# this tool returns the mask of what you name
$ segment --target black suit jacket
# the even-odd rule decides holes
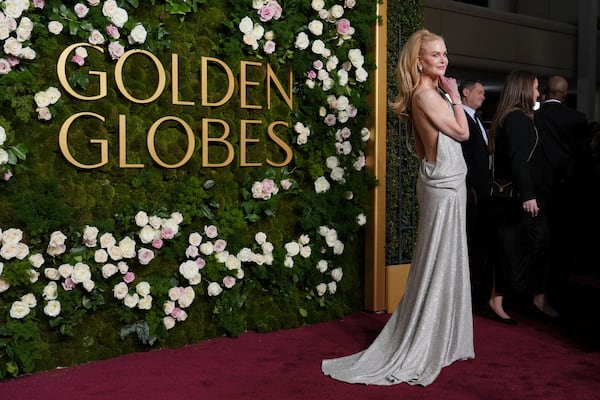
[[[468,169],[466,179],[466,184],[469,189],[474,189],[478,199],[482,199],[488,195],[489,163],[489,155],[488,150],[480,128],[476,121],[465,111],[469,127],[469,140],[461,142],[462,149],[466,164]]]
[[[519,194],[519,201],[523,202],[535,198],[539,207],[550,207],[552,198],[552,191],[554,176],[553,171],[545,155],[533,122],[521,111],[514,111],[508,114],[496,133],[495,144],[495,175],[513,181]]]
[[[591,153],[589,147],[588,123],[585,114],[570,108],[558,102],[545,102],[535,114],[535,124],[538,129],[545,153],[559,181],[571,181],[583,166],[584,161],[590,158]]]

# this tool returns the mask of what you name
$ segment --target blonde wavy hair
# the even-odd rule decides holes
[[[424,44],[432,41],[441,40],[445,40],[441,36],[433,33],[426,29],[421,29],[413,33],[402,47],[396,71],[397,87],[398,93],[394,101],[389,104],[391,110],[400,118],[404,120],[409,118],[412,95],[419,83],[421,78],[421,74],[418,69],[418,57],[421,53]]]

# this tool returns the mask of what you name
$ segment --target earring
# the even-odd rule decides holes
[[[419,65],[417,65],[417,67],[419,74],[422,74],[423,72],[423,67]]]

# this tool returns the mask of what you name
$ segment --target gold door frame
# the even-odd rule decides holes
[[[378,180],[378,184],[372,191],[369,198],[368,222],[366,226],[366,243],[364,308],[369,311],[379,312],[384,311],[389,313],[393,311],[404,292],[410,264],[386,266],[385,244],[386,240],[386,178],[387,100],[387,2],[383,1],[377,5],[377,13],[381,22],[375,27],[374,38],[374,57],[377,67],[374,72],[373,85],[370,101],[372,108],[370,127],[373,134],[367,148],[367,168]]]

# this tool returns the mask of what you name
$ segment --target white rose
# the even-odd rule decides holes
[[[136,43],[141,44],[145,42],[147,37],[147,32],[143,25],[139,24],[138,23],[131,31],[128,37],[128,40],[130,44],[134,44]]]
[[[344,244],[340,241],[339,240],[335,242],[333,246],[333,253],[337,255],[339,255],[343,253],[344,249]]]
[[[319,11],[323,9],[325,5],[325,4],[324,0],[312,0],[311,5],[311,6],[315,11]]]
[[[291,257],[295,256],[299,253],[300,249],[300,247],[297,242],[288,242],[284,246],[287,252],[287,255]]]
[[[328,268],[328,262],[325,260],[319,260],[316,266],[317,270],[322,273],[324,273]]]
[[[54,282],[50,282],[44,287],[42,297],[46,300],[54,300],[57,298],[58,294],[58,287],[57,283],[53,281]]]
[[[123,257],[121,248],[118,246],[114,245],[112,246],[111,246],[106,249],[111,260],[116,261],[121,260]]]
[[[28,272],[30,283],[35,283],[38,281],[40,274],[36,271],[32,269],[31,268]]]
[[[222,252],[218,252],[215,254],[215,258],[217,262],[225,264],[224,263],[226,262],[229,255],[230,254],[226,251]]]
[[[153,300],[152,296],[148,295],[146,296],[142,296],[137,305],[139,309],[144,310],[150,310],[152,307],[152,300]]]
[[[30,308],[32,308],[36,307],[37,303],[37,299],[35,297],[32,293],[27,293],[21,297],[21,301],[25,302]]]
[[[89,44],[98,45],[102,44],[106,41],[103,35],[99,30],[95,29],[90,32],[88,39]]]
[[[202,242],[202,236],[197,232],[193,232],[195,233],[191,233],[188,238],[188,243],[193,246],[199,246]]]
[[[98,228],[91,226],[87,226],[87,224],[84,230],[82,239],[85,246],[88,247],[95,247],[97,243],[97,237],[99,232]]]
[[[26,60],[31,60],[35,59],[37,55],[35,51],[30,47],[29,46],[27,47],[22,48],[19,54],[19,57]]]
[[[11,305],[10,312],[10,316],[15,319],[21,319],[28,315],[30,312],[30,307],[25,302],[21,301],[16,301]]]
[[[138,235],[139,237],[141,242],[145,244],[150,243],[160,234],[160,231],[155,229],[150,225],[146,225],[139,231]]]
[[[137,226],[142,227],[143,227],[148,224],[149,220],[147,213],[144,211],[139,211],[135,216],[135,221]]]
[[[335,156],[328,156],[326,160],[326,164],[327,168],[331,169],[338,166],[339,165],[339,161],[337,157]]]
[[[189,280],[190,279],[195,276],[199,274],[199,268],[195,261],[189,260],[182,263],[179,268],[179,271],[183,277]]]
[[[318,39],[313,42],[311,49],[312,52],[319,55],[324,54],[325,46],[324,42],[321,40]],[[324,71],[322,72],[327,72],[324,70],[320,70],[319,72]]]
[[[4,0],[5,5],[4,10],[4,14],[9,17],[13,18],[18,19],[22,14],[29,6],[29,1],[15,0]]]
[[[367,219],[364,213],[360,213],[356,218],[357,224],[361,226],[365,225]]]
[[[335,294],[337,289],[337,283],[334,281],[332,281],[327,284],[327,286],[328,292],[331,294]]]
[[[43,257],[42,254],[37,253],[37,254],[32,255],[29,257],[29,261],[34,268],[38,268],[42,266],[44,263],[45,262]]]
[[[225,261],[225,265],[228,270],[232,270],[241,268],[241,262],[237,257],[233,255],[229,255]]]
[[[51,300],[45,305],[44,309],[44,313],[50,317],[55,317],[59,315],[61,311],[61,304],[59,301],[55,300]]]
[[[364,82],[366,81],[368,77],[368,73],[365,69],[361,67],[362,68],[358,68],[355,73],[356,80],[359,82]]]
[[[116,274],[118,271],[117,267],[113,264],[109,263],[103,265],[101,269],[102,273],[102,276],[106,279],[107,279]]]
[[[162,218],[161,218],[157,216],[151,216],[148,222],[153,228],[158,229],[160,228],[163,222]]]
[[[244,247],[237,253],[236,257],[242,262],[248,262],[251,260],[252,252],[250,248]]]
[[[138,293],[133,293],[135,294],[128,294],[124,297],[123,301],[124,305],[128,307],[128,308],[132,308],[136,307],[140,299]]]
[[[118,7],[116,0],[106,0],[102,8],[102,12],[104,16],[109,17],[114,14],[114,13]]]
[[[56,281],[60,279],[61,277],[59,272],[58,269],[54,268],[45,268],[44,271],[44,276],[48,279],[54,281]]]
[[[173,301],[166,301],[163,305],[163,312],[168,315],[171,314],[175,307],[175,302]]]
[[[312,252],[311,248],[308,246],[302,246],[300,249],[300,255],[304,258],[309,258]]]
[[[90,292],[94,289],[95,285],[95,283],[93,280],[89,279],[82,283],[82,286],[89,292]]]
[[[94,256],[94,261],[98,263],[105,263],[108,259],[108,254],[105,249],[99,249],[95,251]]]
[[[10,284],[6,281],[4,279],[0,278],[0,293],[2,293],[9,289],[10,288]]]
[[[330,175],[330,176],[333,181],[340,182],[344,180],[344,169],[340,167],[334,167],[331,172]]]
[[[337,282],[341,281],[341,280],[343,276],[343,272],[341,267],[337,267],[339,268],[336,268],[331,271],[331,276],[333,280]]]
[[[107,248],[116,244],[116,240],[112,234],[110,233],[104,233],[100,238],[100,246],[103,248]]]
[[[129,287],[128,289],[126,282],[118,282],[113,288],[113,296],[119,300],[123,300],[129,291]]]
[[[173,317],[169,316],[167,316],[163,318],[163,324],[167,330],[168,330],[172,329],[175,325],[176,321]]]
[[[6,132],[4,127],[0,126],[0,146],[3,145],[6,140],[7,136],[6,137]]]
[[[100,1],[101,0],[87,0],[88,5],[92,6],[96,6],[99,5]]]
[[[314,182],[315,192],[318,193],[323,193],[329,190],[330,188],[330,184],[325,177],[321,176]]]
[[[273,252],[274,248],[273,244],[270,242],[265,242],[261,247],[262,250],[264,254],[268,254]]]
[[[333,18],[338,19],[342,17],[344,13],[344,10],[342,6],[338,5],[335,5],[331,8],[330,13]]]
[[[207,290],[207,294],[210,296],[217,296],[222,293],[223,290],[221,286],[216,282],[212,282],[208,285]]]
[[[294,46],[300,50],[304,50],[309,47],[310,42],[307,34],[303,32],[301,32],[297,35]]]
[[[114,25],[120,28],[122,28],[128,20],[128,15],[126,10],[122,8],[117,8],[114,12],[109,18]],[[145,37],[144,35],[144,39],[145,41]]]
[[[123,274],[127,273],[129,271],[129,267],[125,262],[121,261],[117,264],[117,267],[120,273]]]
[[[18,243],[16,246],[17,253],[16,253],[15,257],[20,260],[22,260],[29,255],[29,248],[26,244],[22,243]]]
[[[284,266],[288,268],[292,268],[294,264],[293,258],[288,255],[287,254],[284,260]]]
[[[188,286],[183,291],[180,296],[178,300],[178,303],[181,308],[186,308],[190,306],[191,305],[195,298],[195,293],[192,287]]]
[[[314,20],[309,23],[308,27],[310,32],[313,34],[317,36],[321,36],[323,32],[323,23],[318,20]]]
[[[137,284],[135,288],[137,293],[141,296],[146,296],[150,294],[150,290],[151,288],[149,283],[145,281],[142,281]]]
[[[184,218],[183,219],[183,215],[179,212],[173,212],[172,214],[171,212],[171,217],[170,219],[177,225],[182,223]]]
[[[360,49],[350,49],[348,53],[348,58],[352,64],[355,68],[359,68],[363,66],[364,62],[364,57],[362,54]]]
[[[213,253],[214,247],[212,243],[210,242],[204,242],[206,243],[202,243],[199,248],[201,253],[205,255],[210,255]]]
[[[119,247],[124,258],[134,258],[136,255],[135,245],[135,241],[129,237],[124,237],[119,243]]]
[[[74,283],[82,283],[91,279],[91,273],[89,265],[79,262],[73,267],[73,271],[71,277]]]
[[[320,283],[316,288],[318,297],[319,296],[323,296],[326,293],[327,289],[327,285],[324,283]]]
[[[9,55],[12,55],[18,57],[20,54],[23,47],[21,42],[19,42],[16,38],[12,37],[10,37],[5,40],[4,45],[4,52]]]
[[[70,277],[73,271],[73,266],[72,266],[69,264],[63,264],[59,266],[58,270],[60,274],[61,277],[65,279]]]
[[[64,245],[67,238],[64,233],[63,233],[59,231],[54,231],[50,236],[50,240],[49,245],[54,247],[55,246],[60,246]]]
[[[14,228],[10,228],[2,232],[2,242],[5,244],[16,244],[22,240],[23,236],[23,232],[19,229]]]
[[[60,34],[61,33],[63,29],[63,24],[58,21],[50,21],[48,24],[48,31],[53,34],[56,35]]]
[[[238,26],[240,31],[244,34],[250,34],[254,26],[254,24],[251,19],[247,16],[243,18],[242,19]]]

